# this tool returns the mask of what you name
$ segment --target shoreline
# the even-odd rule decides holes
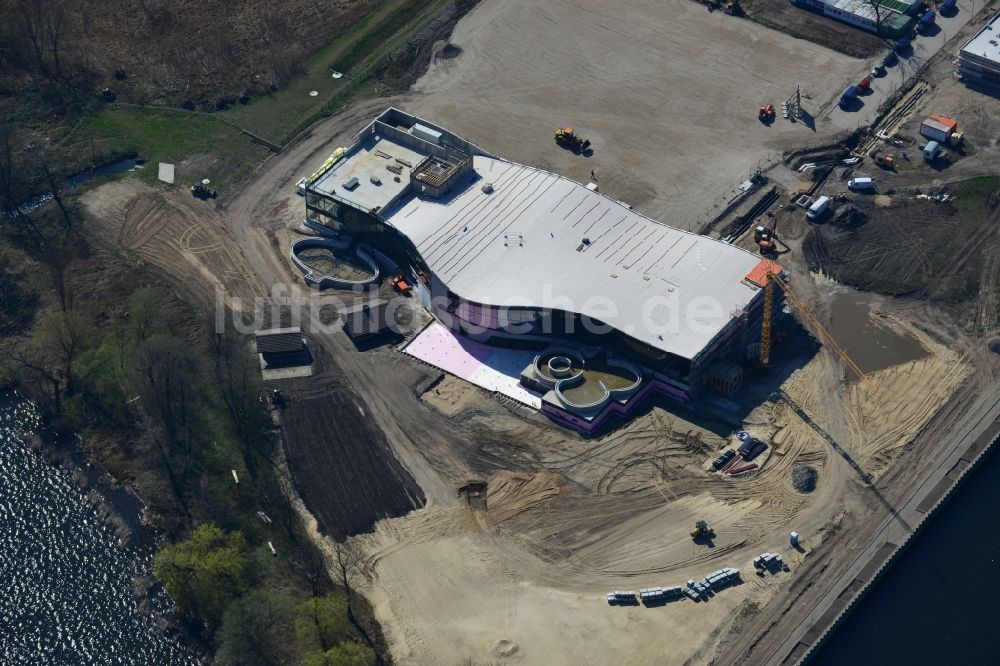
[[[147,520],[145,502],[129,484],[116,485],[115,480],[105,469],[101,463],[88,461],[80,447],[81,435],[56,433],[42,420],[37,430],[23,433],[22,438],[25,445],[41,457],[47,465],[67,472],[85,500],[94,509],[96,520],[116,537],[115,547],[138,560],[151,559],[165,537]],[[171,617],[157,610],[157,598],[166,597],[166,593],[153,575],[150,564],[146,575],[131,577],[131,594],[135,607],[135,613],[149,622],[153,629],[188,650],[195,659],[204,664],[211,652],[207,647],[189,632],[179,617]],[[16,386],[0,392],[0,398],[16,401],[28,399],[17,393]]]

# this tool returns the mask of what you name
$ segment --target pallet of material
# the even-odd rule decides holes
[[[747,465],[742,465],[735,467],[730,468],[727,473],[731,475],[735,475],[754,470],[759,466],[755,462]]]

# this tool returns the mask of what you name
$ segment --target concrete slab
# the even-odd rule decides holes
[[[173,164],[160,162],[158,169],[158,180],[171,184],[174,184],[175,172],[175,168]]]

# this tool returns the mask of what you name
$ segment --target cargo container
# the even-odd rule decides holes
[[[936,114],[932,114],[921,123],[920,130],[921,135],[929,139],[943,144],[947,143],[957,127],[957,120]]]
[[[714,470],[718,470],[724,466],[734,458],[736,454],[731,448],[723,453],[720,457],[715,460],[712,466]]]

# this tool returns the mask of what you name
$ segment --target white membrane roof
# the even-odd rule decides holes
[[[435,275],[457,296],[479,304],[565,310],[592,317],[656,348],[693,359],[759,291],[744,279],[762,260],[753,253],[703,236],[681,231],[644,217],[616,201],[568,179],[537,168],[477,155],[473,160],[474,174],[458,184],[442,201],[408,195],[381,215],[411,240]],[[483,192],[485,183],[492,184],[492,193]]]

